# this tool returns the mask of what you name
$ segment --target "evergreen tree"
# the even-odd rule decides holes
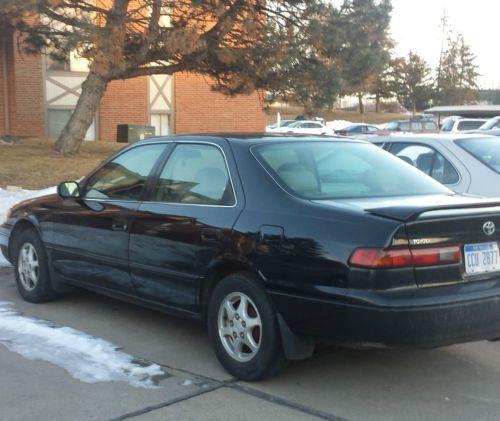
[[[436,83],[440,88],[435,99],[438,104],[451,105],[461,105],[475,102],[478,98],[478,90],[477,79],[479,76],[478,67],[475,63],[476,57],[472,52],[470,46],[465,42],[464,37],[460,34],[448,37],[447,46],[443,54],[440,71],[437,78]]]
[[[417,111],[427,107],[432,95],[431,69],[424,59],[414,52],[410,51],[407,57],[398,59],[394,67],[395,90],[399,102],[415,113]]]
[[[358,95],[360,113],[364,113],[363,95],[372,91],[378,77],[383,71],[390,59],[388,44],[388,31],[390,22],[392,7],[390,0],[383,0],[379,2],[372,0],[346,0],[331,21],[332,25],[337,26],[331,30],[340,36],[340,42],[334,43],[335,48],[332,55],[340,66],[342,78],[343,93],[347,95]]]

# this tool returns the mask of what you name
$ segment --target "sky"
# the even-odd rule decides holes
[[[471,46],[473,53],[477,56],[476,63],[479,67],[478,71],[482,75],[478,81],[481,89],[500,88],[500,57],[497,40],[500,35],[500,0],[420,0],[416,1],[408,0],[392,0],[393,7],[391,31],[393,37],[398,44],[396,48],[397,55],[406,55],[410,49],[422,56],[433,69],[438,65],[441,45],[441,35],[440,22],[444,10],[448,17],[448,26],[450,30],[462,33],[467,44]]]

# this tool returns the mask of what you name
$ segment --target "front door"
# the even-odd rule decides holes
[[[165,144],[141,145],[124,152],[100,168],[83,183],[80,199],[65,199],[67,206],[61,206],[62,213],[54,225],[52,261],[56,271],[66,279],[82,284],[128,292],[132,291],[128,262],[129,236],[131,223],[136,213],[149,176],[165,148]]]

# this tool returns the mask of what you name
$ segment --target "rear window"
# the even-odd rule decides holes
[[[302,142],[271,144],[255,146],[252,151],[261,164],[270,172],[275,180],[286,190],[296,196],[312,200],[328,199],[406,196],[434,194],[450,194],[449,190],[431,178],[380,148],[370,144],[343,142],[309,142]]]
[[[500,174],[500,138],[494,137],[489,138],[481,138],[463,139],[455,140],[456,145],[457,144],[480,161],[496,172]]]
[[[484,122],[483,120],[473,121],[474,120],[470,120],[468,121],[461,121],[458,123],[457,130],[461,131],[472,130],[478,129]]]

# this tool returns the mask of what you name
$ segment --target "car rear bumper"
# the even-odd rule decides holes
[[[500,282],[485,282],[467,285],[465,291],[460,291],[460,286],[416,289],[405,298],[394,293],[392,299],[390,293],[365,292],[361,297],[347,295],[333,299],[314,298],[278,293],[271,293],[278,311],[283,317],[293,332],[299,336],[311,338],[318,343],[332,343],[372,347],[403,347],[422,348],[442,346],[458,343],[500,338]]]

